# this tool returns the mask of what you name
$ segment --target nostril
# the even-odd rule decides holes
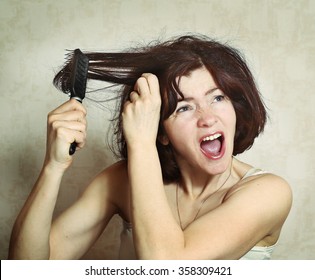
[[[197,121],[198,127],[210,127],[217,123],[217,119],[211,114],[201,114],[198,119],[198,123]]]

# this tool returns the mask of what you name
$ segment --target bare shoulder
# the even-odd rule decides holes
[[[115,201],[114,197],[124,192],[123,190],[127,188],[128,182],[127,163],[124,161],[120,161],[113,164],[106,168],[101,172],[97,175],[89,187],[90,189],[94,189],[100,193],[107,193]]]
[[[282,198],[282,201],[286,201],[291,202],[292,196],[291,188],[287,181],[283,178],[277,175],[270,173],[263,173],[252,176],[240,181],[237,189],[247,191],[256,192],[260,194],[267,194],[271,200],[274,195],[275,199]]]
[[[119,161],[108,167],[98,174],[89,188],[96,190],[96,194],[100,197],[106,197],[106,200],[115,206],[117,214],[121,215],[123,218],[128,219],[129,214],[129,181],[128,176],[127,161]]]
[[[119,161],[115,163],[104,169],[96,178],[96,179],[101,181],[105,183],[110,183],[115,185],[120,184],[128,180],[127,167],[127,162],[125,161]]]
[[[73,205],[72,209],[78,208],[87,209],[91,212],[98,212],[98,214],[102,214],[101,217],[107,217],[109,213],[113,214],[118,213],[120,209],[119,204],[117,201],[126,186],[128,181],[126,164],[123,162],[118,162],[106,168],[97,175],[95,177],[83,192],[77,202]]]
[[[187,244],[193,244],[190,246],[198,247],[198,252],[204,252],[206,258],[221,258],[238,259],[255,246],[270,246],[276,243],[278,239],[283,225],[290,211],[292,200],[291,190],[289,184],[281,177],[271,174],[263,174],[252,176],[242,179],[242,177],[250,167],[246,167],[242,172],[234,173],[234,178],[236,183],[226,194],[223,202],[216,208],[206,213],[185,229],[186,235],[188,239]],[[209,240],[215,240],[215,242],[209,242]]]
[[[262,209],[259,212],[264,215],[270,216],[271,220],[274,219],[274,222],[282,225],[290,211],[292,203],[292,193],[291,188],[287,181],[281,177],[271,173],[264,173],[262,174],[254,175],[242,180],[231,189],[226,198],[226,202],[238,201],[239,202],[243,201],[250,208]]]

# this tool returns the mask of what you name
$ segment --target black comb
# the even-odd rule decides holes
[[[89,60],[88,57],[81,52],[80,49],[76,49],[74,52],[72,70],[70,78],[70,98],[73,98],[82,103],[82,101],[85,97],[87,78],[89,64]],[[69,155],[73,155],[75,153],[77,144],[76,142],[72,142],[70,146],[69,151]]]

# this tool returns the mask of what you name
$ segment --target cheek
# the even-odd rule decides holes
[[[164,130],[166,134],[163,139],[167,139],[167,144],[171,143],[173,147],[175,147],[184,143],[187,142],[187,137],[189,129],[187,123],[183,122],[184,123],[178,122],[174,122],[174,120],[168,120],[164,122]]]
[[[230,102],[230,106],[229,107],[228,106],[225,114],[226,117],[226,121],[233,130],[235,131],[236,125],[236,113],[234,108],[232,104]]]

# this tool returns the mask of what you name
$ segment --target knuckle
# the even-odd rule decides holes
[[[82,126],[80,130],[81,131],[85,133],[86,133],[87,129],[87,125],[82,123],[81,126]]]
[[[60,125],[59,121],[53,120],[55,121],[51,121],[50,123],[50,127],[54,130],[58,130],[59,127],[60,129]]]
[[[56,137],[60,139],[60,138],[64,138],[66,134],[66,132],[64,128],[63,127],[59,127],[56,131]]]
[[[85,120],[86,116],[84,113],[85,112],[79,111],[77,111],[78,117],[80,120]]]
[[[142,87],[143,87],[145,80],[145,78],[141,76],[142,77],[138,78],[134,86],[134,90],[138,92],[139,92]]]
[[[49,124],[53,123],[55,119],[55,115],[51,112],[47,115],[47,123]]]
[[[151,73],[149,73],[147,77],[148,80],[152,82],[157,82],[158,80],[157,76]]]
[[[83,118],[81,122],[82,123],[86,126],[84,127],[87,127],[87,122],[86,118]]]
[[[139,77],[137,81],[140,82],[145,82],[146,81],[146,77],[143,75]]]

